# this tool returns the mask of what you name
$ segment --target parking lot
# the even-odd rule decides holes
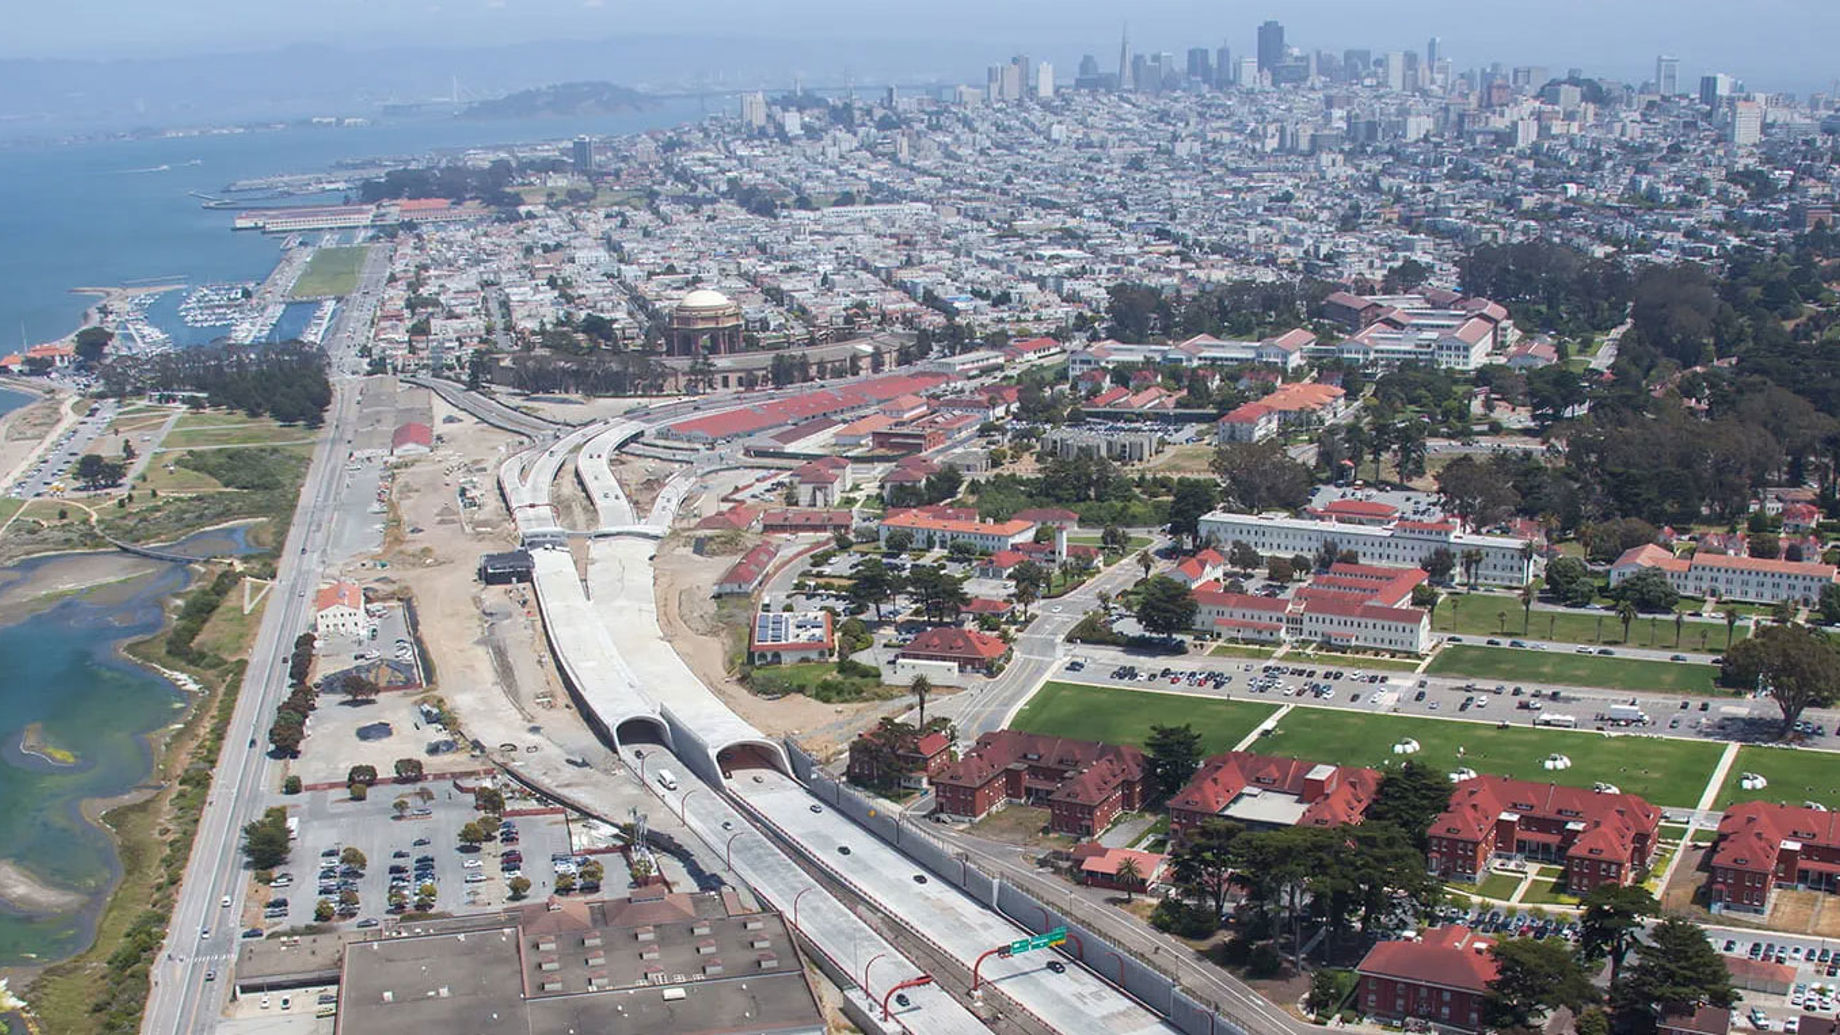
[[[416,702],[424,695],[408,692],[384,692],[368,702],[354,703],[337,694],[324,694],[308,725],[309,736],[298,759],[290,760],[288,771],[308,784],[344,781],[352,765],[371,764],[385,777],[394,775],[394,761],[404,758],[420,759],[429,774],[481,768],[483,763],[441,725],[428,723],[428,716]]]
[[[90,412],[55,441],[42,455],[40,460],[16,485],[12,494],[19,498],[29,499],[45,494],[54,484],[63,483],[66,489],[75,488],[65,475],[113,421],[120,404],[113,400],[105,400],[92,406]]]
[[[300,821],[298,838],[286,864],[278,869],[268,914],[245,924],[245,933],[313,923],[315,906],[322,897],[337,904],[341,891],[356,891],[359,901],[335,922],[372,926],[388,913],[391,882],[398,879],[412,903],[423,883],[435,884],[433,910],[456,913],[500,907],[507,901],[509,877],[520,873],[532,882],[527,897],[540,900],[555,889],[551,855],[571,853],[568,823],[560,813],[509,817],[508,837],[495,837],[475,850],[463,846],[458,833],[469,822],[483,819],[469,794],[460,793],[446,780],[403,785],[379,782],[365,802],[352,802],[342,789],[302,794],[291,811]],[[340,864],[340,854],[349,847],[364,853],[365,866],[351,869]],[[519,853],[527,863],[507,868],[505,853]],[[286,910],[273,910],[273,899],[287,899]],[[515,812],[519,803],[512,799],[507,806]]]

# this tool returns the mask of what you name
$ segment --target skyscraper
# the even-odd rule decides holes
[[[1425,57],[1425,66],[1431,69],[1435,69],[1439,61],[1443,56],[1440,36],[1431,36],[1427,43]]]
[[[1756,101],[1740,100],[1733,105],[1731,128],[1731,140],[1734,145],[1741,147],[1754,146],[1761,140],[1763,127],[1763,106]]]
[[[591,139],[585,135],[574,138],[572,149],[572,160],[575,171],[584,175],[592,173],[594,169],[593,145]]]
[[[768,108],[764,93],[755,91],[741,96],[741,113],[744,123],[751,129],[760,129],[766,127],[768,116]]]
[[[1134,88],[1132,55],[1128,35],[1128,25],[1126,25],[1122,33],[1118,59],[1117,81],[1120,90],[1128,91]]]
[[[1210,50],[1204,47],[1190,47],[1186,55],[1186,75],[1188,79],[1205,84],[1213,84],[1213,76]]]
[[[1730,96],[1733,91],[1733,81],[1729,75],[1720,73],[1703,76],[1700,81],[1700,102],[1710,108],[1717,108],[1726,97]]]
[[[1231,49],[1224,43],[1216,50],[1214,63],[1215,83],[1216,87],[1224,87],[1230,83],[1233,78]]]
[[[1259,71],[1269,73],[1285,60],[1285,36],[1283,26],[1275,20],[1268,20],[1260,26],[1257,32],[1257,60]]]
[[[1035,79],[1032,85],[1032,90],[1035,97],[1043,100],[1050,99],[1054,96],[1055,88],[1054,70],[1052,64],[1046,61],[1036,62],[1034,71]]]
[[[1384,82],[1388,89],[1395,91],[1403,91],[1406,87],[1405,69],[1406,65],[1404,52],[1392,51],[1385,54],[1385,77]]]
[[[1664,97],[1676,96],[1679,92],[1678,74],[1679,70],[1679,58],[1668,55],[1659,55],[1656,59],[1655,84],[1657,92]]]

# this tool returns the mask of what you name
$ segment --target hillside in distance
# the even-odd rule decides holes
[[[462,111],[460,117],[478,119],[510,119],[567,116],[590,116],[641,110],[656,103],[644,94],[626,87],[602,81],[585,81],[557,84],[515,92],[503,97],[474,103]]]

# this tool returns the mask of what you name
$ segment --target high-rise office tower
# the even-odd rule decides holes
[[[1679,58],[1668,55],[1659,55],[1656,59],[1655,84],[1657,93],[1664,97],[1676,96],[1679,92]]]
[[[1433,36],[1428,39],[1425,56],[1425,63],[1427,67],[1434,69],[1443,56],[1440,37]]]
[[[1268,20],[1259,27],[1257,33],[1257,62],[1260,71],[1268,73],[1284,62],[1286,54],[1284,27],[1275,20]]]
[[[1129,91],[1134,88],[1135,82],[1132,76],[1134,66],[1129,41],[1127,24],[1123,32],[1119,51],[1117,75],[1119,90]]]
[[[1054,97],[1055,87],[1054,71],[1051,63],[1046,61],[1036,62],[1034,71],[1035,79],[1032,88],[1035,97],[1044,100]]]
[[[572,147],[572,162],[576,172],[586,175],[594,172],[594,157],[592,140],[584,135],[575,138]]]
[[[1404,52],[1392,51],[1385,54],[1385,75],[1384,82],[1388,89],[1395,91],[1404,91],[1406,84],[1405,71],[1406,65]]]
[[[1733,93],[1733,80],[1728,74],[1719,73],[1703,76],[1700,81],[1700,102],[1710,108],[1717,108],[1724,99]]]
[[[1186,75],[1188,79],[1201,83],[1211,85],[1213,81],[1210,49],[1204,47],[1190,47],[1186,55]]]
[[[1343,52],[1342,61],[1344,74],[1350,82],[1358,82],[1371,70],[1372,58],[1371,52],[1366,49],[1348,49]]]
[[[1239,58],[1236,64],[1236,72],[1233,78],[1235,85],[1245,88],[1260,86],[1260,70],[1256,57],[1247,56]]]
[[[1083,54],[1078,67],[1078,75],[1083,77],[1099,75],[1099,70],[1096,58],[1090,54]]]
[[[1222,87],[1228,85],[1232,78],[1232,57],[1230,48],[1224,43],[1215,52],[1214,64],[1215,86]]]
[[[1019,85],[1016,99],[1020,99],[1023,93],[1031,91],[1034,81],[1033,62],[1027,55],[1017,55],[1012,58],[1010,63],[1018,69]]]

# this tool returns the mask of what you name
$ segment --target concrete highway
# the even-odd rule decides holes
[[[275,707],[286,694],[287,659],[294,637],[309,625],[311,600],[325,557],[343,474],[343,455],[356,418],[359,383],[351,377],[362,370],[356,347],[368,330],[388,264],[387,248],[374,248],[361,272],[360,283],[325,341],[334,375],[334,397],[325,434],[319,440],[279,559],[277,579],[255,641],[242,687],[217,763],[212,789],[197,829],[163,950],[152,969],[150,994],[140,1030],[149,1035],[182,1035],[215,1029],[224,1001],[228,966],[236,952],[246,872],[240,852],[240,829],[270,804],[266,728]]]

